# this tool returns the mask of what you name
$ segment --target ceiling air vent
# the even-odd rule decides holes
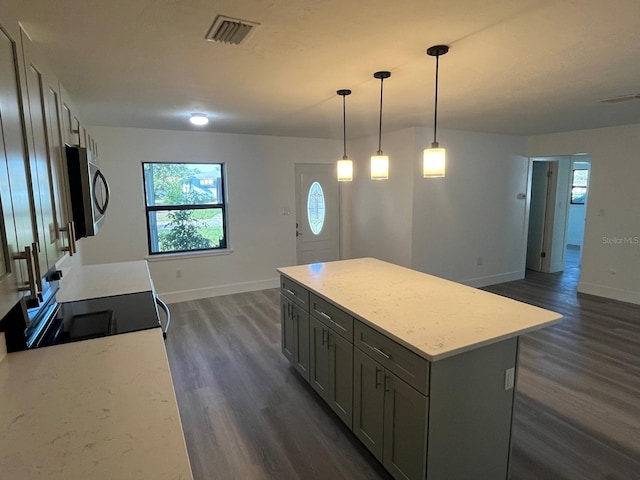
[[[235,45],[239,45],[246,41],[255,28],[261,24],[257,23],[219,15],[215,18],[213,23],[205,37],[209,41],[226,43]]]
[[[608,103],[613,104],[618,103],[640,99],[640,94],[633,94],[629,95],[625,95],[602,100],[599,102],[604,103]]]

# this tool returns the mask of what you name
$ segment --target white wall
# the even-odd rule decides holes
[[[423,179],[421,170],[422,150],[430,145],[432,132],[425,128],[411,128],[383,135],[383,151],[390,156],[390,179],[386,181],[369,180],[369,157],[377,148],[377,138],[371,137],[351,142],[350,149],[356,159],[356,177],[352,186],[352,253],[354,257],[371,256],[429,273],[476,286],[491,284],[523,277],[526,233],[525,216],[526,201],[517,199],[518,193],[526,193],[528,160],[521,156],[526,150],[526,139],[522,137],[440,130],[438,140],[447,150],[447,176],[443,179]],[[480,256],[482,265],[476,265]]]
[[[412,209],[413,167],[411,162],[414,156],[414,129],[405,129],[400,131],[384,134],[382,144],[384,153],[389,156],[390,172],[388,180],[370,180],[370,156],[376,154],[378,143],[377,137],[367,137],[350,142],[348,151],[354,160],[354,180],[350,186],[351,209],[351,258],[369,256],[407,267],[411,267]]]
[[[582,259],[581,279],[578,287],[579,291],[630,302],[640,304],[640,189],[637,184],[640,177],[640,124],[529,137],[528,148],[530,156],[543,156],[564,154],[589,153],[591,157],[591,166],[588,207]]]
[[[567,244],[572,245],[582,246],[584,237],[586,212],[587,208],[587,204],[569,204],[569,217],[567,231]],[[574,156],[571,169],[583,169],[590,170],[590,164],[588,161],[580,160],[575,160],[575,158],[584,158],[584,156]],[[587,188],[587,199],[589,194],[589,188]]]
[[[446,130],[438,131],[438,141],[447,151],[447,177],[440,179],[423,179],[421,173],[422,150],[430,146],[432,131],[419,127],[416,131],[416,146],[413,158],[413,212],[412,267],[418,270],[474,286],[482,286],[517,279],[524,277],[527,227],[526,218],[526,200],[516,198],[527,191],[528,159],[522,156],[526,151],[526,139],[522,137]]]
[[[225,162],[227,175],[226,184],[228,196],[228,241],[233,252],[229,254],[185,257],[150,262],[149,266],[156,289],[169,302],[277,286],[277,267],[295,264],[295,224],[294,163],[333,163],[340,153],[340,141],[329,140],[123,128],[92,127],[91,131],[99,146],[101,167],[108,179],[112,194],[106,222],[99,235],[80,242],[82,260],[84,264],[104,263],[143,259],[148,256],[141,162]],[[291,215],[282,215],[284,208],[291,210]],[[178,268],[182,276],[177,278]]]

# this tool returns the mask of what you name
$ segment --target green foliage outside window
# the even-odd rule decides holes
[[[215,164],[143,163],[147,212],[150,253],[158,253],[179,252],[222,248],[226,247],[223,191],[222,164]]]

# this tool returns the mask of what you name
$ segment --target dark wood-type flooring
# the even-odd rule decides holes
[[[301,378],[290,367],[280,351],[279,292],[275,289],[172,304],[173,319],[167,342],[168,355],[195,480],[224,479],[389,479],[389,475]],[[640,480],[640,306],[575,293],[579,268],[576,251],[571,252],[564,274],[541,274],[528,271],[526,279],[485,288],[486,290],[560,312],[565,316],[561,323],[522,337],[517,401],[515,406],[511,480],[589,480]]]

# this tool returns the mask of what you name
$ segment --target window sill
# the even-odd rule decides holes
[[[220,249],[222,250],[209,251],[189,252],[171,253],[151,255],[147,255],[144,259],[151,263],[155,262],[170,261],[190,258],[194,258],[216,256],[228,255],[234,252],[232,249]]]

